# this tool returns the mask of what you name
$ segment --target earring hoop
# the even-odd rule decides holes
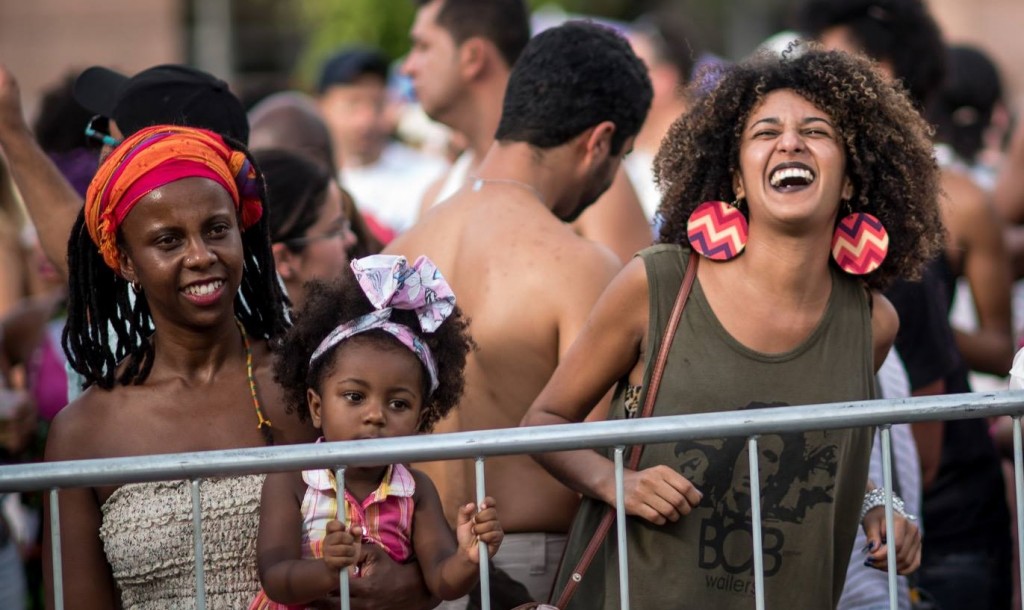
[[[745,248],[749,232],[748,221],[739,208],[742,198],[738,197],[732,204],[722,201],[705,201],[694,209],[687,222],[687,237],[692,249],[706,258],[718,261],[728,261],[740,255]]]

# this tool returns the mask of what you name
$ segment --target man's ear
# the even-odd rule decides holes
[[[311,388],[307,388],[307,402],[313,425],[317,428],[321,428],[322,422],[322,416],[321,411],[322,403],[321,398],[315,390]]]
[[[611,156],[612,141],[616,128],[615,124],[610,121],[602,121],[588,130],[584,135],[583,141],[585,149],[585,156],[588,161],[595,162],[601,161],[605,158]]]
[[[458,49],[459,59],[461,66],[461,70],[464,80],[468,81],[476,79],[486,70],[489,59],[490,50],[488,41],[480,37],[471,37],[461,43]]]
[[[288,281],[294,277],[295,273],[293,262],[295,255],[283,243],[274,243],[272,246],[272,253],[275,263],[275,268],[278,274],[283,280]]]

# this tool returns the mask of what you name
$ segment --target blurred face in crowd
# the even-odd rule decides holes
[[[402,67],[402,72],[411,79],[418,99],[424,110],[430,117],[443,123],[449,123],[446,119],[454,112],[455,104],[461,93],[460,56],[458,47],[449,32],[435,22],[445,0],[436,0],[418,8],[411,32],[412,47]]]
[[[844,52],[857,55],[866,56],[861,44],[857,41],[850,28],[843,26],[835,26],[824,31],[819,38],[819,42],[825,49]],[[892,80],[895,74],[891,64],[887,59],[882,59],[877,61],[876,65],[879,70],[887,79]]]
[[[386,83],[377,75],[365,74],[348,84],[331,85],[321,96],[320,105],[323,116],[331,132],[335,147],[345,165],[360,166],[374,163],[379,159],[387,138],[387,132],[385,112],[387,101]]]
[[[340,186],[332,179],[329,184],[317,222],[310,226],[303,237],[274,244],[273,249],[278,271],[296,308],[300,308],[304,300],[304,284],[309,281],[330,279],[339,276],[349,262],[347,252],[355,244],[356,239],[342,204],[343,196]]]

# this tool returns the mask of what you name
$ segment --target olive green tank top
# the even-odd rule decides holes
[[[824,315],[809,337],[795,349],[781,354],[762,354],[740,344],[723,327],[705,299],[699,281],[695,283],[672,345],[653,416],[874,399],[873,349],[869,297],[861,282],[834,271],[832,291]],[[759,461],[767,608],[834,609],[843,586],[866,485],[872,430],[857,429],[759,436]],[[753,607],[754,586],[748,455],[745,438],[720,438],[645,446],[639,469],[664,464],[678,470],[704,493],[700,506],[677,522],[659,526],[631,517],[627,520],[631,605],[642,610],[679,609],[747,609]],[[676,245],[656,245],[641,252],[649,282],[650,322],[645,387],[687,265],[688,250]],[[575,610],[615,609],[619,601],[616,545],[613,534],[603,545],[570,605]],[[602,503],[586,498],[574,523],[555,593],[557,597],[606,508]],[[615,392],[610,418],[629,417],[625,404],[630,389],[624,380]]]

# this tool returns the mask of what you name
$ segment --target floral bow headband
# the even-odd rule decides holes
[[[404,256],[374,255],[351,261],[351,267],[364,293],[376,310],[366,315],[339,326],[324,338],[310,358],[309,365],[313,365],[320,357],[343,341],[357,334],[376,329],[389,333],[412,351],[423,363],[430,377],[430,392],[434,392],[439,385],[436,364],[428,346],[413,330],[406,326],[390,321],[392,309],[415,311],[423,333],[433,332],[452,314],[455,304],[454,293],[432,261],[422,255],[410,266]]]

